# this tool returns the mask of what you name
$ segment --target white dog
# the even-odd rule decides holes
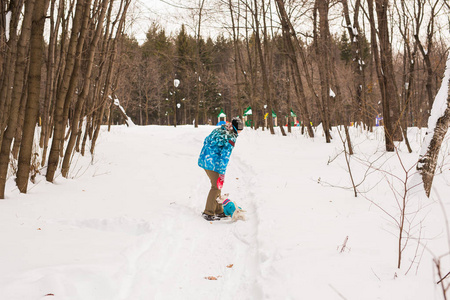
[[[224,194],[217,198],[217,203],[222,204],[225,215],[230,216],[232,217],[232,221],[234,222],[238,220],[242,220],[245,221],[245,210],[243,210],[232,201],[228,198],[229,194]]]

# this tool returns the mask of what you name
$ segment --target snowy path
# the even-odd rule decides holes
[[[312,141],[295,132],[291,137],[271,136],[265,132],[245,131],[239,137],[228,168],[223,193],[230,193],[230,198],[247,211],[247,221],[207,222],[201,218],[209,188],[209,181],[204,171],[197,166],[197,159],[204,139],[214,127],[205,126],[195,130],[190,126],[174,128],[153,126],[128,128],[115,126],[112,133],[102,133],[93,163],[89,166],[90,158],[83,158],[75,164],[71,172],[72,180],[58,178],[55,184],[46,183],[44,178],[26,195],[19,195],[11,181],[7,193],[10,199],[0,202],[0,238],[3,242],[0,254],[0,300],[59,300],[236,299],[375,299],[433,299],[429,293],[435,293],[433,282],[425,282],[424,277],[393,280],[395,273],[395,242],[389,222],[366,201],[353,197],[350,191],[334,188],[326,188],[318,182],[326,181],[347,186],[348,178],[340,165],[327,166],[327,161],[338,146],[324,143],[319,137]],[[340,253],[336,248],[342,244],[347,235],[351,251]]]
[[[200,217],[209,187],[206,175],[195,165],[202,141],[198,139],[194,147],[188,147],[180,150],[179,154],[171,154],[167,159],[170,164],[192,164],[191,168],[176,167],[171,170],[178,170],[173,174],[175,181],[175,189],[189,189],[192,191],[184,196],[169,200],[165,207],[161,206],[151,219],[152,225],[149,233],[141,236],[126,247],[124,254],[125,261],[117,274],[119,299],[174,299],[252,299],[261,298],[261,288],[257,282],[259,270],[257,245],[255,237],[258,225],[256,213],[250,208],[254,205],[251,198],[247,203],[250,212],[248,222],[238,222],[234,223],[230,220],[218,222],[207,222]],[[249,180],[240,180],[235,184],[237,189],[251,190]],[[182,172],[193,168],[199,176],[186,176]],[[179,147],[179,140],[175,139],[171,145],[164,144],[164,147]],[[146,155],[148,160],[158,159],[157,154]],[[245,171],[248,167],[242,164],[238,168]],[[167,180],[165,170],[158,170]],[[179,137],[183,139],[192,139],[192,136]],[[152,143],[161,144],[160,140]],[[131,153],[129,157],[137,156]],[[148,197],[150,202],[152,197]]]

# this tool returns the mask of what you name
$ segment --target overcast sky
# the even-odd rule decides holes
[[[192,15],[192,11],[185,7],[191,5],[195,6],[196,0],[192,0],[194,4],[190,4],[191,1],[181,0],[135,0],[128,16],[130,21],[132,20],[131,24],[127,32],[135,36],[140,44],[145,41],[145,34],[153,21],[158,23],[165,29],[167,34],[176,34],[184,23],[188,33],[194,36],[194,21]],[[221,27],[221,21],[211,19],[212,14],[208,12],[213,10],[217,11],[217,8],[209,8],[205,6],[212,3],[206,0],[204,11],[202,18],[202,36],[214,36]],[[224,17],[219,15],[219,19],[224,19]]]
[[[145,41],[145,34],[152,23],[153,22],[157,22],[170,33],[170,32],[175,31],[178,26],[178,22],[175,16],[179,13],[177,8],[172,7],[166,3],[160,0],[138,0],[133,1],[132,6],[128,14],[129,24],[127,31],[130,35],[134,35],[140,44]]]

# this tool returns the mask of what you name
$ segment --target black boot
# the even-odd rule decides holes
[[[224,212],[221,213],[216,215],[216,217],[220,218],[218,219],[228,218],[227,214],[226,216]]]
[[[220,220],[220,218],[216,216],[209,215],[205,213],[202,213],[202,216],[205,220],[210,221],[215,221]]]

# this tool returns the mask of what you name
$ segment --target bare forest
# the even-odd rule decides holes
[[[53,182],[57,173],[66,178],[74,153],[93,154],[101,125],[122,124],[128,117],[137,125],[189,125],[216,124],[221,110],[230,118],[238,116],[244,119],[248,127],[272,130],[279,125],[283,133],[291,131],[291,126],[300,126],[305,135],[314,136],[314,127],[322,126],[329,143],[334,126],[357,126],[370,131],[375,126],[384,126],[386,151],[394,151],[396,141],[408,142],[406,132],[407,127],[426,127],[433,103],[442,81],[450,45],[450,2],[443,0],[285,0],[235,1],[230,0],[186,2],[186,13],[192,16],[192,22],[180,25],[176,33],[170,33],[158,23],[149,21],[145,41],[140,43],[126,31],[133,18],[128,16],[135,5],[131,0],[2,0],[0,15],[0,199],[4,198],[5,181],[13,175],[20,191],[26,193],[28,184],[39,173],[45,173],[46,181]],[[206,37],[203,30],[213,22],[217,33]],[[442,128],[448,129],[449,116]]]

